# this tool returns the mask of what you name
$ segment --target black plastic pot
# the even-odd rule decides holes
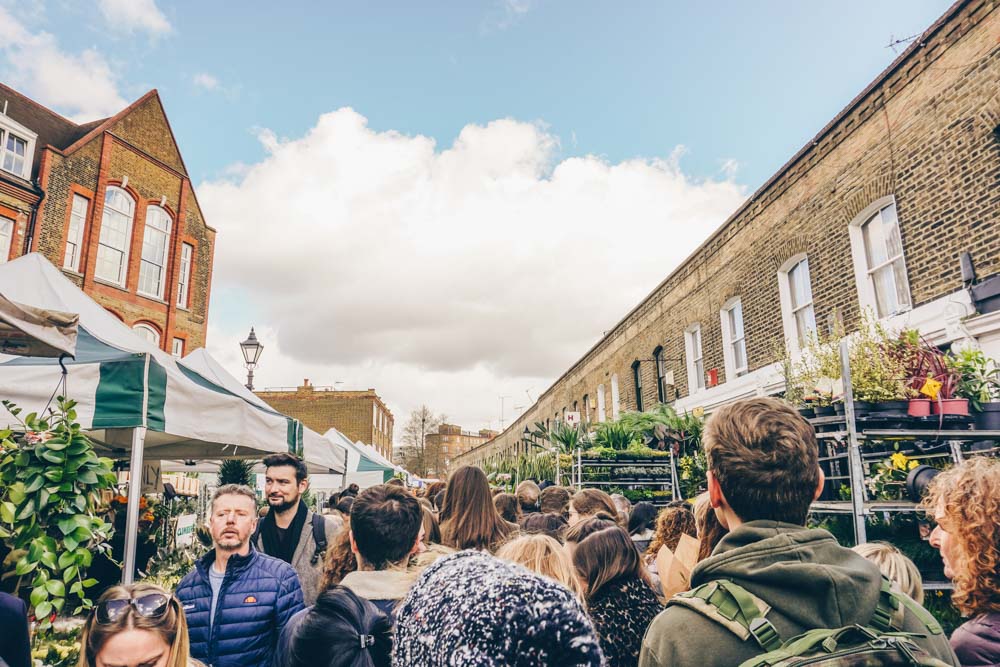
[[[813,417],[815,413],[813,408],[814,407],[811,406],[807,407],[797,408],[798,413],[804,418],[808,419]]]
[[[816,417],[821,417],[832,416],[835,414],[833,406],[814,406],[814,412]]]
[[[870,414],[874,415],[892,417],[906,417],[908,408],[908,400],[902,400],[900,401],[887,401],[874,404]]]
[[[865,417],[874,410],[876,404],[865,401],[854,401],[854,408],[855,418]]]
[[[836,415],[841,416],[845,413],[845,407],[843,402],[839,401],[833,404],[833,408]]]
[[[982,404],[982,411],[972,413],[974,417],[976,430],[1000,430],[1000,402],[991,402]]]

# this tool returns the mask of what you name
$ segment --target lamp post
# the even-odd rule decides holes
[[[263,349],[255,334],[253,326],[247,339],[239,344],[240,345],[246,367],[248,371],[248,380],[246,386],[250,391],[253,391],[253,373]]]

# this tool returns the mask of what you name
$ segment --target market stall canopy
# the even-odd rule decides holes
[[[326,439],[347,449],[347,469],[345,477],[345,486],[355,482],[362,488],[384,483],[394,476],[395,470],[391,464],[387,465],[379,461],[368,452],[362,443],[355,443],[335,428],[331,428],[323,435]]]
[[[0,354],[33,357],[48,357],[75,356],[79,316],[73,313],[42,309],[15,302],[0,293]]]
[[[145,459],[184,459],[258,458],[269,453],[287,451],[302,455],[306,440],[323,439],[317,434],[307,435],[302,423],[279,413],[254,397],[250,398],[184,364],[142,338],[88,296],[40,254],[32,253],[0,266],[0,292],[10,299],[39,309],[80,314],[75,359],[66,362],[68,397],[77,401],[77,419],[105,454],[121,458],[131,449],[134,428],[145,428]],[[42,411],[62,378],[57,359],[0,356],[0,397],[15,402],[27,412]],[[344,472],[344,454],[334,449],[324,461],[327,471]]]

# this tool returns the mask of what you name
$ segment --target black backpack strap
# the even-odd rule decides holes
[[[690,591],[676,595],[668,602],[668,606],[675,604],[685,606],[722,625],[745,641],[752,637],[764,651],[772,651],[781,647],[782,639],[773,625],[766,617],[771,608],[767,603],[738,585],[728,580],[715,580]]]
[[[315,566],[324,555],[327,548],[326,525],[326,520],[324,516],[315,512],[312,516],[312,529],[313,537],[316,547],[310,563]]]

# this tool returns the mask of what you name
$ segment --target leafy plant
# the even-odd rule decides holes
[[[253,488],[255,485],[255,476],[253,472],[254,462],[241,459],[227,459],[220,464],[218,475],[218,481],[219,485],[232,484],[244,485]]]
[[[35,633],[32,639],[32,647],[31,654],[34,664],[49,667],[76,667],[79,660],[80,644],[79,640],[83,625],[83,619],[68,619],[55,622],[50,628]]]
[[[959,376],[954,389],[953,396],[968,399],[973,409],[981,412],[984,404],[995,400],[1000,394],[1000,370],[995,361],[985,356],[981,350],[964,349],[956,354],[948,355],[945,359],[948,368]]]
[[[618,450],[625,450],[638,446],[641,441],[638,436],[629,426],[618,421],[600,423],[596,429],[593,439],[594,444],[599,447],[603,447]]]
[[[873,473],[867,484],[873,498],[884,500],[894,500],[903,499],[906,494],[906,480],[909,470],[917,467],[921,462],[906,456],[903,452],[896,451],[888,458],[873,464]]]
[[[34,412],[20,419],[22,410],[7,400],[2,404],[19,423],[21,433],[7,429],[0,432],[0,535],[19,556],[15,569],[19,588],[30,575],[30,605],[43,630],[48,628],[55,614],[63,612],[68,600],[73,599],[77,605],[73,613],[77,614],[93,605],[85,590],[97,584],[96,580],[85,576],[95,552],[110,554],[109,538],[113,530],[111,525],[97,515],[101,491],[112,488],[117,482],[110,460],[96,456],[92,443],[76,422],[75,402],[58,396],[57,407],[41,418]]]
[[[144,582],[156,584],[166,590],[174,590],[185,575],[193,569],[197,560],[206,553],[207,548],[196,539],[189,547],[166,549],[160,549],[150,562]]]
[[[907,374],[905,365],[900,357],[892,352],[897,342],[876,319],[870,309],[863,311],[860,329],[852,337],[849,350],[852,386],[855,400],[877,403],[881,402],[907,399],[910,394],[908,387],[910,379]]]

